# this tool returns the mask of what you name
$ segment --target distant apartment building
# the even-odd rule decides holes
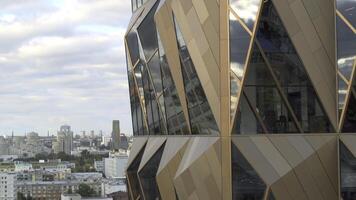
[[[111,148],[112,150],[119,149],[120,141],[120,121],[118,120],[113,120],[112,129],[112,133]]]
[[[97,172],[104,172],[105,168],[104,167],[104,160],[98,161],[100,160],[95,160],[94,163],[94,167]]]
[[[14,173],[0,173],[0,199],[3,200],[13,200],[17,198],[16,179],[16,174]]]
[[[125,175],[125,171],[128,159],[128,158],[127,154],[117,153],[111,153],[109,157],[110,158],[104,158],[104,169],[105,167],[104,173],[107,178],[113,178],[124,177]]]
[[[71,127],[67,125],[64,125],[60,127],[60,131],[57,134],[57,142],[56,140],[53,144],[53,149],[55,153],[63,152],[69,155],[70,155],[72,150],[73,150],[73,132],[71,131]]]

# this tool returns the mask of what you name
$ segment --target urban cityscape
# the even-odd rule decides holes
[[[0,200],[356,200],[356,0],[77,0],[0,0]]]
[[[115,119],[112,123],[112,132],[108,134],[102,132],[86,131],[79,133],[74,133],[69,125],[61,125],[57,133],[44,136],[40,136],[35,132],[28,133],[24,136],[14,136],[14,134],[6,136],[0,136],[0,199],[6,200],[15,199],[73,199],[73,195],[78,198],[84,199],[90,197],[90,199],[128,199],[126,185],[125,170],[132,141],[132,138],[120,132],[120,121]]]

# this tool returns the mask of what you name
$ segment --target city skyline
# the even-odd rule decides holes
[[[47,132],[56,133],[59,127],[64,124],[68,124],[73,127],[73,131],[79,133],[82,129],[93,130],[102,130],[107,134],[111,133],[112,120],[117,119],[122,120],[121,131],[129,135],[132,133],[124,48],[123,38],[130,15],[130,2],[115,0],[92,1],[70,0],[59,1],[53,0],[49,1],[45,0],[27,1],[17,0],[7,1],[0,1],[1,10],[0,15],[0,66],[2,70],[0,82],[0,135],[13,133],[22,135],[26,132],[37,132],[41,135],[47,135]]]

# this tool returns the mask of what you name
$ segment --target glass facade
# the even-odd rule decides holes
[[[178,24],[173,16],[175,27],[177,40],[179,49],[181,64],[181,69],[183,76],[185,91],[187,101],[190,120],[191,128],[191,134],[215,135],[219,135],[219,131],[214,117],[211,110],[204,91],[202,87],[197,73],[195,67],[191,58],[186,44],[184,40]]]
[[[352,200],[356,199],[356,159],[351,152],[347,149],[345,145],[340,141],[339,145],[340,147],[340,176],[341,196],[343,200]]]
[[[152,200],[161,199],[161,196],[158,188],[156,179],[156,175],[162,155],[163,151],[165,145],[163,144],[159,149],[152,157],[148,162],[141,170],[139,173],[139,175],[143,191],[147,200]]]
[[[233,200],[263,200],[266,188],[266,185],[253,168],[244,157],[234,144],[231,144],[232,146],[232,192],[233,190],[232,197]]]
[[[128,167],[126,171],[127,173],[127,179],[128,179],[132,197],[134,199],[141,199],[143,198],[143,194],[141,189],[140,184],[139,178],[137,172],[138,169],[144,152],[145,147],[143,147],[140,151],[138,155],[136,157]]]

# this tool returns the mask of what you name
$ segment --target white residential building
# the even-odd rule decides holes
[[[3,200],[13,200],[17,198],[16,181],[16,177],[18,176],[14,173],[0,173],[0,199]]]
[[[108,158],[104,158],[104,169],[105,167],[104,173],[107,178],[117,178],[124,177],[125,175],[125,169],[127,164],[128,156],[125,154],[110,154],[110,157]]]

